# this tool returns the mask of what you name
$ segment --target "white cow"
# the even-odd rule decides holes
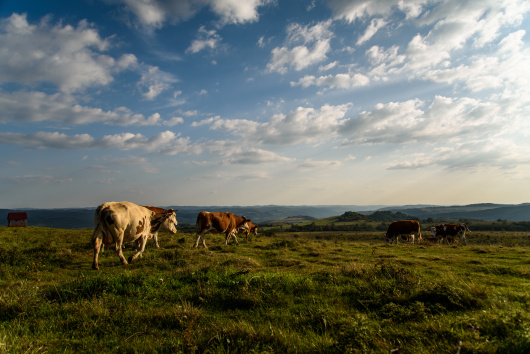
[[[174,210],[170,209],[163,213],[158,213],[142,206],[129,202],[109,202],[101,205],[96,209],[95,216],[95,229],[92,238],[94,249],[94,259],[92,268],[98,271],[98,255],[102,244],[109,245],[114,243],[117,252],[120,259],[123,264],[128,264],[122,252],[122,243],[128,242],[138,241],[139,249],[137,253],[129,258],[129,263],[142,255],[147,240],[150,236],[158,231],[164,223],[170,232],[176,233],[176,228],[177,222]]]

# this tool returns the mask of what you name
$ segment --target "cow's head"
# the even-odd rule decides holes
[[[169,209],[164,213],[156,214],[155,218],[152,220],[151,224],[152,228],[152,232],[161,231],[166,231],[175,234],[177,231],[176,227],[177,225],[176,214],[173,209]]]
[[[249,229],[251,224],[252,224],[250,219],[249,219],[244,216],[242,216],[243,221],[238,225],[238,228],[243,229]]]
[[[431,227],[431,235],[432,237],[436,237],[436,227]]]

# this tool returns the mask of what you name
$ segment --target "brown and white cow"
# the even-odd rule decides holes
[[[248,224],[251,220],[244,217],[240,217],[231,213],[221,212],[200,212],[197,217],[196,226],[197,232],[194,247],[197,248],[200,240],[202,240],[203,247],[207,248],[204,237],[207,233],[225,233],[225,243],[227,246],[229,238],[233,236],[237,244],[238,244],[236,233],[239,228],[248,228]]]
[[[418,238],[418,243],[420,243],[422,239],[420,225],[419,221],[413,220],[399,220],[391,223],[388,228],[385,236],[388,243],[393,244],[394,240],[398,243],[399,237],[403,235],[407,236],[407,240],[411,237],[413,245],[414,244],[415,236],[416,234]]]
[[[257,235],[258,231],[258,226],[249,221],[247,226],[240,227],[238,230],[238,233],[243,232],[245,233],[245,241],[248,241],[248,237],[250,233],[254,233],[252,234]]]
[[[109,245],[113,243],[120,259],[123,264],[128,264],[122,252],[122,243],[127,242],[139,241],[139,249],[137,253],[129,258],[129,263],[142,255],[147,240],[150,236],[158,231],[164,223],[168,230],[173,233],[176,233],[176,227],[177,223],[175,213],[171,208],[164,213],[158,213],[142,206],[129,202],[123,202],[108,202],[101,205],[96,209],[95,216],[95,229],[92,238],[94,249],[94,259],[92,268],[98,271],[98,254],[102,244]]]
[[[148,239],[154,238],[155,246],[158,250],[160,248],[158,242],[158,231],[164,231],[174,233],[171,229],[172,224],[173,224],[171,219],[167,219],[166,221],[161,224],[160,229],[149,235]],[[170,210],[152,206],[142,206],[156,213],[160,214],[164,214],[169,212]],[[140,250],[140,239],[135,240],[135,248]],[[96,227],[98,222],[97,217],[97,212],[95,215],[95,220],[94,227]],[[104,250],[104,244],[101,245],[101,252],[105,251]],[[174,224],[175,228],[177,224],[176,219]],[[177,210],[173,210],[176,212]]]
[[[471,232],[465,223],[460,224],[441,224],[431,228],[431,235],[435,237],[440,241],[445,240],[446,244],[449,244],[448,237],[456,238],[457,236],[460,238],[460,242],[467,246],[467,241],[465,235],[466,231]]]
[[[148,239],[153,238],[156,248],[158,249],[160,248],[158,242],[158,231],[164,231],[172,233],[176,233],[176,227],[177,223],[176,218],[174,224],[175,228],[175,232],[172,231],[172,226],[173,226],[170,219],[167,219],[166,221],[161,224],[160,229],[152,233],[148,238]],[[151,206],[143,206],[146,208],[158,214],[164,214],[169,213],[171,209],[165,209],[157,207]],[[179,210],[174,210],[175,213]],[[137,247],[138,245],[138,240],[137,242]]]

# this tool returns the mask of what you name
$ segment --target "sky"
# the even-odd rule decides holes
[[[53,0],[0,0],[0,208],[51,208],[94,207],[106,201],[126,201],[152,205],[398,205],[421,204],[460,205],[485,202],[515,204],[530,201],[530,2],[526,0],[310,0]]]

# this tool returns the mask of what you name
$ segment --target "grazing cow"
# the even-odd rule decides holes
[[[170,232],[176,233],[176,227],[177,223],[174,210],[170,209],[163,213],[158,213],[142,206],[129,202],[109,202],[101,205],[96,209],[95,216],[96,225],[92,238],[94,249],[94,259],[92,268],[98,271],[98,256],[102,243],[108,245],[114,243],[117,252],[122,264],[128,264],[122,252],[122,244],[126,242],[139,241],[139,251],[134,255],[129,258],[129,263],[142,255],[147,240],[150,236],[158,231],[164,223]]]
[[[249,221],[248,223],[248,227],[243,226],[238,229],[238,233],[243,232],[245,233],[245,240],[248,241],[248,237],[250,233],[254,233],[252,234],[257,235],[258,231],[258,226]]]
[[[408,241],[409,235],[411,238],[414,245],[415,235],[419,236],[418,237],[418,243],[422,241],[420,226],[419,222],[415,220],[403,220],[397,221],[391,223],[388,228],[385,236],[388,243],[393,244],[394,240],[398,243],[399,236],[406,235]]]
[[[202,245],[206,248],[204,236],[209,233],[225,233],[225,243],[227,246],[229,238],[233,236],[237,244],[238,244],[236,233],[239,228],[247,228],[251,220],[244,217],[237,216],[231,213],[219,212],[200,212],[197,217],[196,226],[197,232],[194,247],[197,248],[200,240],[202,239]]]
[[[466,231],[471,232],[465,223],[460,224],[441,224],[431,228],[431,236],[436,237],[439,241],[445,240],[446,244],[449,244],[448,237],[456,238],[457,236],[460,238],[460,242],[467,246],[467,241],[465,235]]]

